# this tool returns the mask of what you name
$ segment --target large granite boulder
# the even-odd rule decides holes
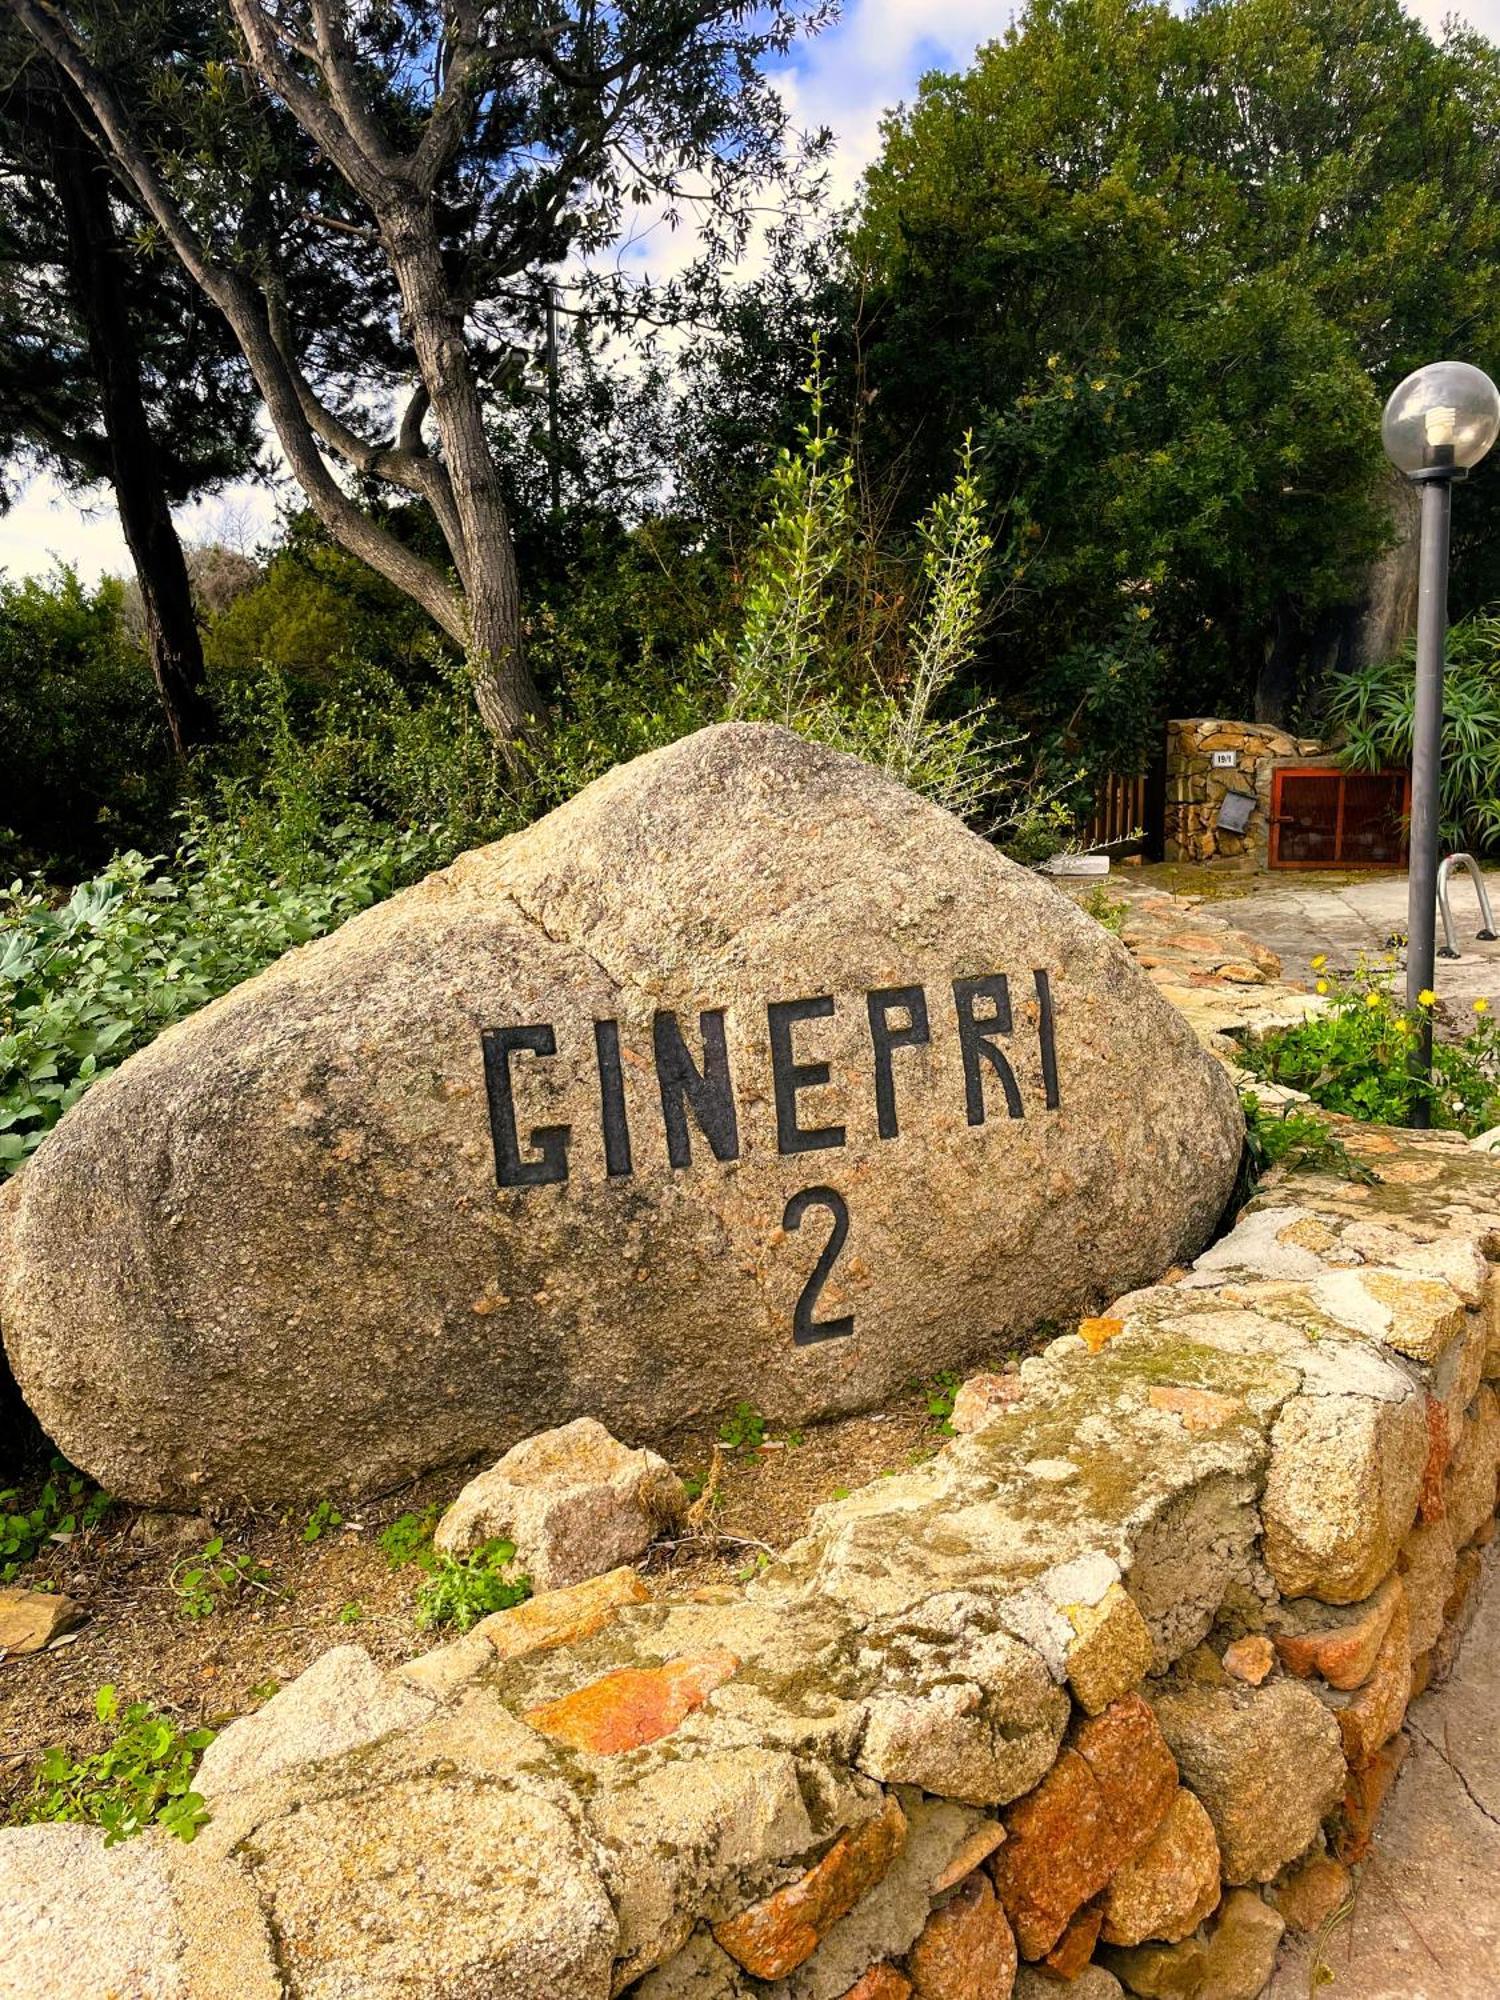
[[[802,1419],[872,1406],[915,1376],[992,1357],[1014,1336],[1154,1277],[1202,1245],[1230,1191],[1243,1131],[1233,1087],[1115,940],[1045,882],[876,770],[771,726],[718,726],[617,769],[523,834],[476,852],[285,959],[163,1035],[75,1106],[0,1200],[0,1330],[22,1392],[63,1451],[116,1493],[143,1504],[267,1503],[385,1486],[585,1414],[637,1441],[750,1398],[775,1419]]]

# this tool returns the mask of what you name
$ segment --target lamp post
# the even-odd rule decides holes
[[[1409,374],[1389,397],[1381,424],[1385,452],[1399,471],[1421,487],[1416,674],[1411,786],[1406,1004],[1422,1020],[1412,1054],[1412,1075],[1430,1083],[1432,1055],[1432,1019],[1418,997],[1434,987],[1444,657],[1452,486],[1486,455],[1500,431],[1500,391],[1483,371],[1462,362],[1438,362]],[[1430,1096],[1424,1089],[1413,1102],[1412,1125],[1426,1128],[1431,1122]]]

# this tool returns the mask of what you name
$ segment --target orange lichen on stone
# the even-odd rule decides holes
[[[1381,1748],[1401,1727],[1410,1697],[1411,1677],[1410,1626],[1404,1591],[1378,1653],[1369,1679],[1357,1690],[1338,1716],[1345,1757],[1354,1772],[1367,1768]]]
[[[842,1835],[823,1858],[800,1879],[713,1928],[715,1941],[755,1979],[782,1979],[811,1956],[827,1931],[882,1879],[904,1844],[908,1825],[897,1801],[888,1797],[881,1812],[854,1831]]]
[[[1108,1317],[1087,1317],[1080,1320],[1077,1331],[1091,1352],[1098,1353],[1114,1338],[1124,1330],[1124,1320]]]
[[[1024,1958],[1040,1959],[1055,1946],[1076,1912],[1103,1889],[1117,1869],[1150,1842],[1178,1791],[1178,1770],[1149,1706],[1132,1694],[1081,1725],[1040,1785],[1006,1812],[1008,1839],[989,1865]]]
[[[906,1959],[916,2000],[988,2000],[1011,1993],[1017,1968],[1016,1942],[991,1884],[981,1872],[970,1876],[949,1901],[932,1912]]]
[[[1426,1400],[1426,1416],[1428,1435],[1428,1452],[1423,1471],[1418,1504],[1419,1518],[1426,1524],[1443,1518],[1445,1512],[1444,1477],[1451,1454],[1451,1443],[1447,1408],[1441,1401],[1429,1395]]]
[[[1075,1980],[1091,1959],[1100,1934],[1103,1912],[1096,1903],[1080,1911],[1072,1918],[1055,1946],[1047,1953],[1042,1961],[1046,1968],[1065,1981]]]
[[[913,1992],[911,1981],[896,1967],[888,1963],[871,1967],[857,1983],[842,1996],[842,2000],[909,2000]]]
[[[586,1638],[609,1624],[625,1606],[650,1601],[650,1593],[637,1571],[629,1567],[622,1567],[577,1584],[545,1592],[513,1608],[488,1615],[474,1627],[474,1636],[482,1636],[501,1660],[508,1660]]]
[[[1259,1686],[1265,1681],[1275,1663],[1276,1653],[1271,1641],[1263,1635],[1245,1635],[1232,1643],[1224,1651],[1222,1662],[1224,1669],[1231,1677],[1251,1686]]]
[[[1217,1840],[1206,1809],[1192,1792],[1179,1788],[1160,1827],[1143,1850],[1118,1868],[1105,1893],[1101,1911],[1104,1939],[1111,1944],[1133,1946],[1152,1938],[1174,1943],[1188,1936],[1218,1904],[1220,1896],[1220,1856]]]
[[[1286,1670],[1302,1679],[1318,1674],[1332,1687],[1342,1690],[1354,1689],[1368,1679],[1395,1614],[1404,1601],[1404,1588],[1399,1577],[1392,1576],[1358,1608],[1358,1617],[1303,1633],[1279,1632],[1275,1637],[1275,1648]]]
[[[1212,1431],[1247,1414],[1247,1407],[1243,1400],[1194,1387],[1177,1385],[1156,1385],[1148,1391],[1149,1406],[1178,1415],[1186,1428],[1194,1433]]]
[[[573,1748],[599,1755],[615,1755],[659,1740],[671,1733],[740,1667],[738,1656],[721,1649],[698,1655],[680,1657],[653,1668],[628,1668],[615,1671],[562,1697],[524,1712],[523,1720],[542,1733]]]

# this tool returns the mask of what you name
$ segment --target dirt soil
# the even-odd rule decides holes
[[[41,1654],[0,1660],[0,1823],[21,1816],[41,1752],[62,1744],[75,1756],[102,1750],[110,1734],[95,1717],[96,1690],[112,1683],[122,1704],[143,1700],[184,1727],[217,1726],[256,1707],[334,1644],[359,1643],[381,1664],[396,1664],[450,1635],[420,1629],[414,1616],[420,1566],[392,1567],[377,1539],[382,1528],[404,1514],[445,1507],[484,1461],[439,1472],[377,1502],[335,1503],[345,1518],[310,1542],[304,1536],[308,1513],[214,1521],[113,1506],[96,1527],[45,1547],[17,1576],[16,1583],[65,1591],[87,1614],[83,1625]],[[814,1506],[930,1455],[943,1441],[942,1417],[928,1409],[929,1390],[915,1390],[883,1412],[786,1433],[767,1429],[764,1442],[721,1446],[717,1495],[700,1532],[654,1547],[640,1565],[655,1596],[670,1599],[746,1577],[802,1532]],[[270,1575],[266,1587],[250,1587],[206,1617],[185,1616],[176,1580],[215,1533],[224,1537],[226,1556],[248,1556]],[[704,1480],[713,1462],[714,1432],[683,1433],[666,1448],[675,1467],[692,1482]],[[33,1506],[40,1476],[21,1488],[21,1507]]]

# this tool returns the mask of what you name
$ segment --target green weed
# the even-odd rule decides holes
[[[923,1386],[927,1412],[943,1436],[953,1436],[951,1418],[955,1396],[962,1382],[961,1374],[948,1370],[939,1373]]]
[[[222,1536],[214,1536],[197,1554],[184,1560],[172,1572],[171,1583],[181,1616],[196,1620],[211,1616],[237,1601],[250,1588],[272,1595],[271,1574],[247,1553],[228,1553]]]
[[[212,1728],[182,1729],[141,1702],[121,1708],[115,1687],[106,1684],[95,1696],[95,1712],[101,1722],[121,1725],[106,1749],[93,1756],[76,1758],[61,1746],[48,1749],[41,1759],[23,1817],[27,1822],[75,1822],[104,1827],[106,1847],[154,1825],[188,1842],[209,1817],[203,1798],[190,1787],[201,1752],[215,1739]]]
[[[109,1495],[94,1487],[60,1457],[55,1457],[35,1505],[28,1509],[20,1507],[20,1488],[0,1488],[0,1583],[12,1583],[24,1565],[32,1560],[47,1542],[90,1529],[102,1519],[112,1503]]]
[[[466,1557],[434,1556],[417,1593],[416,1617],[419,1627],[452,1626],[463,1633],[484,1616],[516,1606],[531,1596],[530,1580],[515,1570],[516,1549],[512,1542],[497,1539],[485,1542]]]
[[[303,1525],[302,1536],[304,1542],[310,1544],[316,1542],[326,1533],[342,1525],[343,1516],[331,1501],[325,1500],[318,1503]]]
[[[718,1435],[721,1442],[732,1450],[758,1450],[766,1439],[766,1419],[749,1401],[741,1401],[719,1429]]]
[[[440,1515],[440,1509],[433,1503],[420,1514],[413,1512],[404,1513],[382,1530],[376,1538],[390,1568],[395,1569],[432,1557],[431,1538]]]

